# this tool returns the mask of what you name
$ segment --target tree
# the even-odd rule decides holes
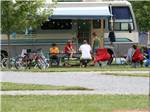
[[[37,28],[35,27],[41,26],[41,25],[44,21],[48,19],[48,18],[52,13],[52,9],[55,5],[56,2],[54,2],[54,4],[50,6],[45,4],[45,0],[28,0],[24,1],[18,0],[19,1],[11,0],[5,0],[1,1],[1,29],[2,33],[6,34],[8,38],[8,51],[9,57],[8,55],[9,61],[11,56],[10,51],[10,34],[13,32],[24,30],[25,28],[29,28],[29,26],[32,26],[32,28]],[[9,64],[10,66],[10,63]]]
[[[130,1],[132,5],[134,11],[138,26],[139,26],[139,30],[142,31],[150,31],[150,1]]]

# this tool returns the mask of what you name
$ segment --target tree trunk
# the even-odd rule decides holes
[[[150,46],[150,31],[148,31],[148,40],[147,45]]]
[[[8,47],[7,45],[8,53],[8,68],[9,70],[11,66],[10,65],[11,52],[11,48],[10,39],[10,34],[7,34],[8,42]]]

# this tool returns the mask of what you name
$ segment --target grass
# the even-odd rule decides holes
[[[80,68],[79,66],[65,67],[52,67],[45,69],[41,70],[37,68],[28,69],[26,70],[21,70],[24,71],[39,72],[91,72],[95,71],[93,72],[102,71],[149,71],[150,69],[150,67],[145,67],[133,68],[129,65],[110,65],[108,66],[100,67],[96,67],[92,66],[85,68]],[[8,70],[10,69],[2,69],[2,71],[19,71],[15,69],[15,68],[13,69]]]
[[[90,66],[86,68],[80,68],[79,66],[67,67],[58,67],[54,66],[50,68],[44,69],[33,68],[25,70],[16,70],[15,68],[10,70],[11,69],[2,69],[2,71],[15,71],[20,72],[18,71],[29,72],[98,72],[113,71],[150,71],[150,67],[148,67],[132,68],[131,66],[127,65],[109,65],[111,66],[98,67]],[[135,73],[137,74],[129,73],[131,74],[127,73],[129,74],[125,73],[121,73],[121,72],[119,73],[105,73],[105,75],[123,76],[130,76],[145,77],[149,77],[150,74],[148,73]]]
[[[35,84],[37,85],[33,84],[21,84],[6,82],[2,82],[0,83],[1,85],[1,90],[4,91],[19,90],[93,90],[91,89],[85,88],[83,87],[71,86],[67,87],[69,86],[59,86],[45,85],[41,85]]]
[[[2,109],[1,107],[2,112],[111,112],[114,110],[148,110],[149,106],[148,96],[144,96],[120,95],[76,95],[72,95],[50,96],[46,95],[44,96],[40,95],[34,96],[30,95],[26,96],[16,96],[2,95],[1,98],[1,103]]]
[[[105,73],[105,75],[109,75],[120,76],[129,76],[142,77],[149,77],[150,75],[147,73],[135,73],[137,74],[130,73],[126,74],[128,73]]]

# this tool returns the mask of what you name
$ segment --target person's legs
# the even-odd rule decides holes
[[[133,61],[132,59],[132,67],[136,68],[136,61]]]
[[[69,61],[70,55],[69,53],[65,53],[63,57],[64,64],[62,65],[64,66],[68,66],[69,65]],[[67,57],[67,61],[66,59]]]
[[[145,63],[145,67],[148,67],[150,64],[150,59],[147,59]]]
[[[140,67],[144,66],[143,65],[143,60],[138,63],[140,63]]]
[[[70,53],[67,53],[66,55],[67,57],[68,62],[69,61],[70,55]]]
[[[58,66],[59,62],[59,61],[57,56],[51,56],[50,59],[51,63],[50,61],[51,65],[54,63],[57,63]]]
[[[80,62],[80,67],[84,66],[83,65],[83,59],[81,59]]]
[[[70,52],[70,54],[69,58],[73,58],[73,52]]]
[[[84,59],[84,67],[87,67],[87,59]]]
[[[80,65],[81,67],[85,67],[86,66],[85,61],[85,59],[81,59],[80,61]]]
[[[89,63],[91,59],[86,59],[86,65],[88,65],[88,63]]]
[[[53,56],[50,56],[50,64],[52,67],[53,60],[54,62]]]
[[[80,62],[80,66],[88,67],[87,66],[87,65],[90,61],[90,59],[81,59]]]
[[[58,56],[55,57],[55,58],[57,65],[58,66],[59,66],[60,60]]]

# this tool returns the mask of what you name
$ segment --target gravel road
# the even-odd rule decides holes
[[[34,84],[53,85],[75,86],[90,88],[95,90],[102,94],[104,93],[119,94],[141,94],[148,95],[149,93],[149,78],[147,77],[137,77],[125,76],[121,76],[105,75],[104,73],[92,72],[47,72],[43,73],[37,72],[39,73],[27,72],[10,72],[4,71],[6,72],[0,72],[1,80],[1,82],[13,82],[17,83]]]

